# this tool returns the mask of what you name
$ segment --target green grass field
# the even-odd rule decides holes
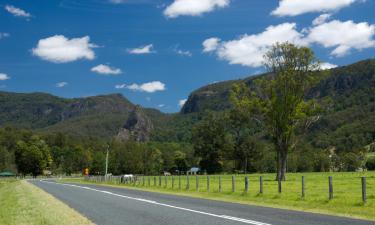
[[[57,225],[55,224],[63,225],[89,225],[93,224],[87,219],[75,211],[48,194],[24,180],[4,179],[0,179],[0,225]]]
[[[118,180],[107,181],[104,185],[112,185],[130,188],[181,195],[249,204],[291,209],[328,214],[375,220],[375,172],[356,173],[307,173],[303,174],[297,173],[287,175],[287,181],[283,182],[282,187],[282,193],[278,194],[277,182],[274,181],[275,174],[254,174],[248,175],[249,179],[249,191],[245,194],[245,175],[235,175],[235,192],[232,192],[232,175],[221,175],[222,187],[222,191],[219,193],[219,176],[210,176],[210,190],[207,192],[207,180],[206,176],[198,176],[198,192],[196,189],[196,176],[189,176],[189,190],[186,189],[187,183],[186,175],[181,177],[181,189],[179,189],[179,178],[174,176],[174,186],[172,189],[172,177],[167,177],[167,185],[165,185],[165,177],[162,177],[162,183],[159,187],[159,177],[156,177],[156,185],[154,185],[154,177],[150,177],[150,187],[148,184],[148,177],[144,177],[145,182],[144,186],[142,176],[136,184],[118,184]],[[361,190],[361,176],[367,176],[367,203],[363,204]],[[328,175],[333,177],[334,200],[328,200]],[[305,175],[305,198],[301,198],[301,177]],[[263,194],[259,194],[259,176],[263,176]],[[65,180],[65,182],[88,182],[81,180]]]

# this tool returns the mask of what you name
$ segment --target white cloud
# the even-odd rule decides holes
[[[165,84],[159,81],[154,81],[150,82],[141,84],[130,84],[132,85],[120,84],[115,86],[116,89],[128,89],[134,91],[146,92],[151,93],[158,91],[163,91],[166,89]]]
[[[0,81],[9,80],[10,78],[7,74],[3,73],[0,73]]]
[[[110,3],[115,4],[121,4],[127,2],[124,0],[109,0]]]
[[[270,14],[280,16],[295,16],[306,13],[313,12],[328,12],[335,11],[348,6],[352,4],[357,1],[362,1],[363,0],[281,0],[278,7]]]
[[[119,84],[114,86],[116,87],[114,88],[119,89],[123,89],[127,87],[127,85],[125,84]]]
[[[147,54],[154,53],[153,48],[153,44],[149,44],[149,45],[142,46],[138,48],[130,49],[128,49],[128,53],[133,54]]]
[[[178,55],[191,57],[192,55],[192,53],[191,52],[186,50],[186,51],[178,49],[175,50],[175,51]]]
[[[202,45],[203,45],[203,52],[211,52],[217,49],[218,45],[219,45],[220,39],[218,38],[209,38],[204,41]]]
[[[11,35],[8,33],[1,33],[0,31],[0,39],[9,37]]]
[[[95,58],[95,54],[93,48],[98,47],[94,44],[90,43],[90,37],[86,36],[81,38],[75,38],[69,39],[62,35],[56,35],[54,36],[39,40],[37,47],[32,49],[32,54],[39,57],[42,59],[55,63],[65,63],[75,61],[81,59],[85,59],[92,60]]]
[[[245,66],[254,67],[258,67],[263,65],[263,57],[269,48],[271,46],[277,42],[289,42],[298,45],[306,45],[305,41],[302,34],[296,30],[296,23],[285,23],[275,26],[271,26],[267,27],[265,31],[261,33],[257,34],[249,35],[242,35],[239,39],[215,44],[213,48],[209,49],[204,49],[205,52],[214,51],[220,59],[226,60],[231,64],[237,64]],[[208,41],[206,40],[204,43]]]
[[[58,82],[60,83],[56,83],[56,87],[61,88],[62,88],[68,85],[68,83],[66,82]]]
[[[174,2],[167,7],[164,11],[164,15],[167,17],[171,18],[175,18],[181,16],[199,16],[203,14],[204,13],[210,12],[218,8],[223,8],[228,6],[230,2],[230,0],[174,0]]]
[[[90,69],[92,70],[90,71],[95,72],[100,74],[109,75],[117,75],[122,73],[121,69],[116,68],[112,67],[102,64],[96,66]]]
[[[332,15],[330,14],[323,14],[313,20],[312,24],[315,26],[320,25],[326,22]]]
[[[160,108],[162,108],[166,105],[164,104],[159,104],[158,107]]]
[[[13,15],[17,17],[21,17],[30,18],[32,15],[29,13],[19,8],[17,8],[11,5],[6,5],[5,7],[6,11],[7,11]]]
[[[332,69],[338,67],[337,65],[326,62],[320,64],[320,68],[321,70],[325,70]]]
[[[353,49],[361,50],[366,48],[375,47],[375,40],[372,38],[375,34],[375,25],[370,25],[365,22],[359,23],[355,23],[349,20],[344,22],[336,20],[334,20],[311,28],[307,37],[307,41],[311,43],[317,43],[322,45],[327,48],[333,47],[334,49],[331,53],[331,55],[339,57],[343,56],[347,54]]]
[[[178,103],[179,107],[183,107],[184,105],[187,101],[187,99],[182,99],[181,101],[180,99]]]

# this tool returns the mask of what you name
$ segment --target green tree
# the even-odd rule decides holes
[[[297,143],[297,139],[294,138],[296,129],[307,130],[310,126],[318,117],[314,117],[317,113],[319,108],[314,100],[305,101],[307,93],[310,89],[317,79],[313,74],[319,67],[319,63],[310,49],[305,47],[299,47],[289,43],[276,43],[265,55],[265,65],[270,73],[267,77],[258,80],[259,87],[260,89],[257,94],[253,93],[249,106],[253,108],[253,113],[261,116],[272,138],[277,155],[277,180],[285,180],[285,176],[287,168],[287,162],[288,152],[293,150]]]
[[[249,106],[251,97],[251,92],[249,87],[245,83],[241,82],[241,83],[233,85],[230,95],[230,101],[233,107],[229,110],[228,115],[229,130],[232,135],[233,139],[234,145],[233,157],[236,162],[237,168],[242,170],[246,173],[249,169],[249,163],[252,158],[256,158],[260,149],[260,141],[255,140],[255,136],[257,132],[259,132],[261,128],[261,124],[252,117],[251,116],[251,111],[248,106]]]
[[[225,118],[216,114],[209,112],[205,118],[194,126],[192,132],[192,138],[195,154],[196,156],[200,157],[200,168],[208,173],[212,173],[221,172],[223,164],[222,163],[224,153],[233,151],[233,145],[232,141],[225,128]]]
[[[28,142],[22,141],[22,140],[17,142],[15,155],[15,159],[17,166],[19,172],[25,175],[27,174],[31,174],[35,176],[42,174],[44,169],[46,169],[51,164],[52,160],[50,156],[49,148],[47,144],[37,136],[32,136]]]
[[[175,151],[174,154],[174,160],[176,167],[176,169],[180,172],[182,172],[187,171],[188,167],[187,159],[186,158],[186,154],[183,152],[179,151]]]

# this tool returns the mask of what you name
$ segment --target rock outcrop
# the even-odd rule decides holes
[[[146,142],[150,140],[150,134],[153,129],[153,125],[151,121],[145,114],[140,106],[136,106],[132,112],[131,112],[127,121],[123,127],[120,130],[117,136],[117,139],[123,141],[128,141],[130,140],[140,142]]]

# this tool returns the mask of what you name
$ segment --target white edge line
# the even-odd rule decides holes
[[[123,198],[129,199],[132,200],[139,201],[147,203],[176,209],[195,213],[214,217],[230,220],[244,223],[248,224],[259,225],[272,225],[270,224],[241,218],[233,217],[225,215],[221,215],[210,213],[205,212],[191,209],[175,206],[162,203],[159,203],[155,201],[144,199],[131,197],[123,195],[113,193],[108,191],[104,191],[88,187],[70,184],[66,184],[53,182],[42,180],[39,181],[41,182],[48,183],[52,184],[61,185],[79,188],[98,192]]]

